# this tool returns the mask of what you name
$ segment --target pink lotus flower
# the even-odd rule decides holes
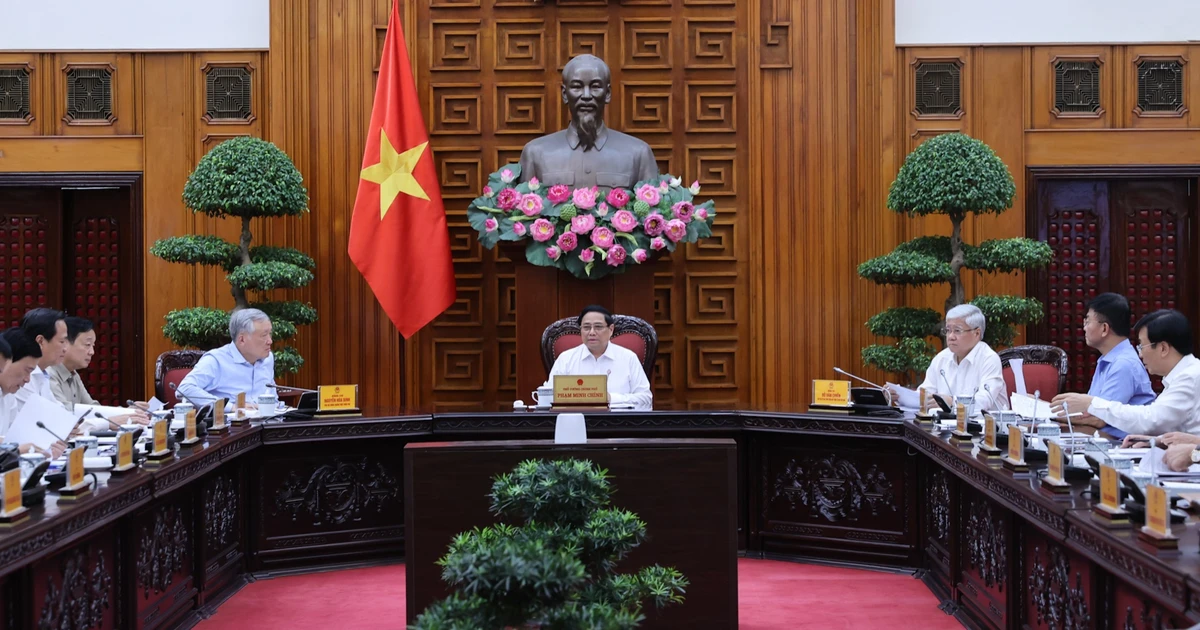
[[[553,260],[558,260],[562,253],[562,252],[557,246],[551,246],[546,248],[546,253],[549,258]]]
[[[681,220],[686,223],[691,221],[694,210],[694,206],[691,202],[685,201],[680,201],[672,206],[672,210],[676,218]]]
[[[600,202],[597,207],[596,211],[598,216],[602,217],[606,217],[609,211],[608,205],[604,202]]]
[[[664,181],[660,182],[659,191],[664,194],[669,192],[669,187],[668,182],[664,180]]]
[[[515,189],[509,188],[505,188],[498,193],[496,200],[497,207],[502,210],[511,210],[517,206],[521,199],[521,195]]]
[[[689,188],[689,192],[693,195],[698,195],[700,191],[700,185],[697,179],[692,184]]]
[[[669,178],[669,185],[672,187],[681,187],[681,179],[676,177]]]
[[[568,231],[561,234],[557,240],[557,245],[561,250],[563,252],[570,252],[575,250],[578,245],[578,236],[573,232]]]
[[[491,198],[494,194],[493,190],[489,186],[485,186],[483,189],[483,196],[489,198]]]
[[[543,218],[539,218],[532,224],[532,238],[538,242],[545,242],[554,237],[555,231],[554,224]]]
[[[528,181],[528,186],[531,191],[537,191],[540,187],[540,182],[535,176]]]
[[[496,219],[492,218],[487,218],[484,223],[486,232],[491,232],[495,231],[498,227],[498,223]]]
[[[533,193],[523,195],[518,205],[519,208],[524,215],[529,217],[536,216],[542,212],[543,206],[542,198],[538,195]]]
[[[589,214],[581,214],[571,219],[571,227],[572,231],[578,234],[586,234],[592,231],[596,224],[595,217]]]
[[[580,188],[573,191],[572,196],[574,204],[577,208],[587,210],[595,207],[599,194],[598,187]]]
[[[648,253],[645,249],[639,248],[632,253],[633,259],[639,264],[647,262],[648,257]]]
[[[630,195],[626,190],[619,188],[613,188],[607,193],[606,200],[609,205],[616,208],[622,208],[627,205],[630,199]]]
[[[597,246],[603,249],[608,249],[614,246],[615,240],[615,236],[610,229],[603,227],[596,227],[591,233],[591,241]]]
[[[579,253],[579,257],[582,262],[586,263],[590,263],[594,261],[595,252],[592,248],[588,248],[583,250]]]
[[[669,221],[668,220],[665,232],[667,237],[673,242],[678,242],[684,239],[687,234],[687,227],[685,223],[678,219],[673,219]]]
[[[505,168],[501,173],[501,181],[507,184],[514,182],[515,177],[514,173],[509,169]]]
[[[637,199],[643,201],[652,207],[658,205],[661,199],[660,191],[655,187],[649,184],[645,184],[637,191],[636,195]]]
[[[708,211],[704,208],[697,208],[694,214],[695,218],[701,221],[705,221],[709,218]]]
[[[571,198],[571,190],[566,184],[557,184],[550,187],[547,193],[547,197],[550,202],[554,204],[559,204],[564,202]]]
[[[662,234],[666,226],[666,220],[662,215],[656,212],[648,215],[645,219],[643,225],[645,231],[648,236],[654,237]]]
[[[612,219],[613,226],[620,232],[632,232],[638,225],[638,221],[635,215],[631,212],[627,210],[619,210],[614,215]]]
[[[662,250],[667,248],[667,243],[665,239],[661,237],[656,237],[651,240],[651,248],[655,250]]]
[[[527,229],[523,222],[514,222],[513,227],[513,232],[518,236],[523,236],[527,233]]]
[[[626,258],[626,251],[620,244],[614,244],[611,249],[609,249],[606,261],[608,265],[616,267],[624,263]]]

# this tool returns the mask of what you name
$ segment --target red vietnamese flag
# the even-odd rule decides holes
[[[457,297],[446,215],[398,14],[394,1],[385,41],[360,178],[350,229],[349,254],[399,332],[407,339],[449,307]]]

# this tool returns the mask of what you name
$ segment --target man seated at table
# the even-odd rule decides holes
[[[583,344],[565,351],[558,356],[550,372],[550,377],[543,386],[552,387],[555,375],[591,375],[606,374],[610,405],[631,405],[638,410],[652,410],[652,394],[650,385],[637,354],[610,341],[614,331],[614,319],[610,312],[602,306],[592,305],[584,308],[578,319]]]
[[[1083,326],[1086,344],[1101,353],[1087,396],[1130,405],[1149,405],[1155,398],[1148,374],[1139,357],[1136,349],[1129,341],[1131,311],[1126,297],[1113,293],[1103,293],[1092,299],[1088,304]],[[1061,417],[1064,403],[1068,411],[1086,413],[1085,395],[1076,393],[1061,393],[1054,397],[1052,410]],[[1126,432],[1105,423],[1100,429],[1115,438],[1125,438]],[[1083,420],[1091,425],[1096,424],[1088,413]],[[1072,418],[1072,426],[1081,424]]]
[[[47,308],[35,308],[26,313],[22,319],[20,328],[37,343],[41,352],[36,368],[30,376],[29,381],[15,394],[19,408],[32,396],[37,395],[51,401],[56,401],[51,386],[49,368],[61,364],[66,354],[68,346],[65,316],[63,312]]]
[[[1127,433],[1134,434],[1160,435],[1171,432],[1200,433],[1200,361],[1192,353],[1192,335],[1189,322],[1183,314],[1175,310],[1158,310],[1144,317],[1134,326],[1139,343],[1135,348],[1147,370],[1152,374],[1163,377],[1164,390],[1152,403],[1144,405],[1128,404],[1093,396],[1076,394],[1068,400],[1069,410],[1086,411],[1088,415],[1072,421],[1076,425],[1103,428],[1106,424]]]
[[[178,386],[179,399],[202,407],[224,397],[232,405],[238,394],[245,393],[247,397],[247,408],[257,408],[252,399],[268,392],[274,385],[274,358],[272,352],[272,325],[268,316],[259,309],[246,308],[236,310],[231,314],[229,328],[232,341],[225,346],[206,352]]]
[[[92,321],[79,317],[67,317],[65,321],[67,328],[68,350],[62,364],[50,367],[51,389],[55,398],[68,412],[75,413],[75,405],[102,405],[90,395],[78,372],[88,367],[94,354],[97,336]],[[121,424],[129,422],[148,424],[150,416],[140,411],[104,419],[100,418],[84,418],[83,423],[93,430],[108,430],[112,428],[112,423]]]
[[[972,397],[975,411],[1008,409],[1008,399],[1002,373],[1002,366],[1000,358],[983,339],[987,321],[978,307],[968,304],[962,304],[947,311],[944,331],[947,347],[933,358],[921,387],[929,394],[939,396],[953,411],[958,396]],[[899,393],[893,388],[889,389],[894,398]]]
[[[36,370],[41,354],[40,346],[20,328],[11,328],[0,333],[0,340],[7,348],[7,359],[0,361],[5,365],[0,371],[0,442],[8,432],[20,409],[20,405],[15,394],[30,381],[31,374]],[[65,450],[66,444],[56,441],[47,455],[57,457]],[[20,444],[20,451],[24,453],[36,449],[34,444]]]

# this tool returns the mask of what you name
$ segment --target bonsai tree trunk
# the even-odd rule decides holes
[[[945,311],[948,312],[951,308],[965,303],[965,294],[960,272],[964,264],[964,255],[962,243],[962,224],[966,213],[958,212],[948,212],[949,216],[952,222],[952,233],[950,239],[952,255],[950,263],[952,271],[952,276],[950,280],[951,292],[945,303]]]
[[[252,240],[252,234],[250,230],[250,225],[251,219],[247,216],[242,216],[242,228],[240,240],[240,251],[241,265],[246,266],[251,264],[249,252],[250,244]],[[232,293],[236,303],[236,308],[248,308],[248,301],[245,292],[242,288],[233,285]]]

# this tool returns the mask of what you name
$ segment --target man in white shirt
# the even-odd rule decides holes
[[[1192,353],[1193,340],[1190,325],[1186,317],[1180,311],[1163,309],[1144,316],[1135,326],[1138,342],[1137,351],[1148,372],[1163,377],[1164,390],[1154,401],[1146,405],[1126,404],[1086,395],[1075,395],[1077,406],[1085,409],[1090,416],[1084,416],[1075,423],[1100,428],[1106,423],[1129,434],[1159,435],[1171,432],[1200,433],[1200,361]]]
[[[14,394],[29,382],[31,373],[35,370],[41,355],[41,348],[21,328],[13,328],[0,333],[0,339],[7,344],[10,350],[9,357],[0,373],[0,442],[6,433],[17,416],[20,406]],[[67,445],[57,442],[52,447],[52,452],[47,454],[56,457],[62,453]],[[21,444],[20,452],[28,452],[37,447],[31,444]]]
[[[21,329],[36,342],[42,352],[35,371],[30,375],[30,380],[15,395],[20,408],[31,396],[38,395],[58,404],[52,390],[49,368],[61,364],[65,357],[69,346],[67,327],[65,321],[65,314],[60,311],[46,308],[37,308],[26,313],[21,322]]]
[[[610,405],[632,405],[634,409],[647,411],[652,409],[652,394],[649,382],[636,353],[610,342],[614,329],[614,319],[610,312],[602,306],[593,305],[583,308],[578,320],[583,344],[563,352],[556,360],[544,386],[552,386],[554,375],[588,375],[607,374]]]
[[[987,343],[982,341],[986,327],[986,319],[977,306],[964,304],[952,308],[947,312],[944,332],[946,339],[946,348],[936,355],[927,370],[925,380],[921,385],[928,394],[936,395],[945,401],[951,409],[955,408],[955,398],[959,396],[973,397],[975,411],[1008,409],[1008,398],[1002,372],[1002,364],[998,355]],[[891,392],[894,397],[899,394],[892,388]]]

